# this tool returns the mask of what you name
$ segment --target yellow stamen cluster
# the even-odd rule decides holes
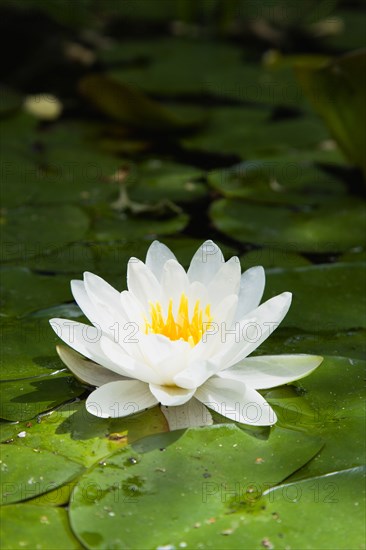
[[[189,304],[187,296],[183,293],[181,297],[177,314],[175,319],[173,312],[173,300],[169,300],[168,312],[165,320],[160,302],[154,303],[150,302],[150,311],[151,321],[145,318],[145,334],[162,334],[172,340],[185,340],[193,347],[201,340],[202,336],[208,329],[212,320],[210,305],[207,305],[203,311],[199,300],[196,301],[191,319],[189,317]]]

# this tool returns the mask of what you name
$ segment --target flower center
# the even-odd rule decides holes
[[[173,300],[170,298],[166,319],[164,319],[161,303],[159,302],[154,303],[150,302],[150,312],[151,322],[145,316],[145,334],[162,334],[172,340],[185,340],[193,347],[201,340],[202,336],[209,328],[212,320],[210,305],[207,305],[204,310],[200,304],[199,300],[196,301],[191,318],[189,316],[189,303],[186,295],[182,293],[176,318],[174,317],[173,310]]]

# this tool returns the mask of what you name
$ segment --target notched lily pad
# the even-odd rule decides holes
[[[70,517],[72,528],[82,543],[88,548],[142,548],[149,547],[153,548],[170,545],[177,547],[199,527],[217,517],[245,510],[254,496],[264,492],[265,488],[277,483],[313,456],[322,445],[320,440],[303,434],[275,428],[268,441],[260,440],[246,434],[234,426],[222,425],[209,428],[189,429],[179,438],[175,432],[175,441],[171,442],[171,434],[167,435],[165,446],[161,437],[162,447],[143,452],[144,442],[139,443],[139,452],[133,448],[123,450],[113,455],[82,477],[75,488],[70,506]],[[141,517],[144,517],[144,530],[141,529]]]
[[[318,253],[333,252],[341,252],[363,244],[363,236],[366,231],[366,208],[364,203],[355,199],[348,198],[341,201],[335,201],[328,205],[323,205],[313,209],[297,209],[279,206],[257,204],[231,199],[222,199],[213,203],[210,213],[214,226],[225,234],[241,242],[300,252]]]
[[[2,482],[0,490],[1,504],[9,504],[29,499],[58,487],[72,480],[77,476],[81,474],[84,468],[75,462],[57,454],[46,451],[41,451],[23,447],[9,445],[1,445],[1,462]]]
[[[72,532],[69,525],[67,511],[61,508],[51,508],[48,506],[37,506],[29,504],[13,505],[3,506],[0,510],[0,528],[3,550],[16,550],[36,548],[40,550],[66,550],[81,550],[82,548]]]
[[[120,448],[136,440],[155,433],[166,432],[168,428],[165,418],[159,407],[155,407],[139,414],[127,418],[107,419],[102,419],[89,414],[86,410],[84,401],[78,401],[60,406],[50,414],[41,417],[38,421],[2,424],[0,428],[1,441],[7,441],[11,440],[13,445],[17,445],[56,452],[88,467]],[[18,437],[18,433],[26,432],[26,437]]]
[[[65,245],[82,239],[89,227],[89,220],[82,210],[72,205],[59,205],[57,206],[37,207],[23,206],[18,208],[6,210],[2,218],[3,234],[2,260],[7,261],[16,259],[24,262],[29,258],[54,251]]]
[[[13,421],[29,420],[64,403],[81,395],[86,390],[76,380],[65,372],[60,372],[49,376],[36,377],[10,381],[4,381],[0,383],[1,404],[0,411],[0,418]]]
[[[289,291],[293,293],[293,302],[289,311],[280,327],[297,327],[309,332],[328,331],[337,331],[366,328],[365,310],[366,306],[366,294],[364,290],[364,285],[366,273],[366,264],[362,262],[348,264],[342,263],[305,266],[292,269],[275,269],[267,271],[267,284],[264,298],[268,298],[284,291]]]

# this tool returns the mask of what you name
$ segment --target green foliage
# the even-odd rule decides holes
[[[364,41],[365,22],[358,2],[315,1],[181,0],[0,0],[4,62],[0,95],[2,207],[0,212],[2,309],[0,395],[1,548],[8,549],[144,549],[363,548],[363,452],[365,435],[362,382],[365,363],[365,203],[361,172],[365,170],[365,108],[364,51],[356,51]],[[278,423],[272,428],[242,426],[216,413],[213,426],[170,432],[160,405],[127,418],[103,419],[88,414],[84,402],[91,388],[78,382],[56,355],[55,346],[59,341],[47,322],[52,316],[85,321],[70,292],[70,279],[80,279],[85,270],[98,274],[121,291],[125,289],[127,262],[132,255],[144,260],[149,244],[157,238],[169,246],[186,269],[201,241],[212,237],[227,257],[239,255],[243,269],[262,264],[267,269],[265,299],[287,290],[293,293],[292,307],[281,325],[254,355],[304,353],[322,355],[326,359],[313,374],[293,384],[261,392],[276,411]],[[42,121],[22,108],[26,96],[37,94],[44,100],[55,94],[63,105],[62,115],[55,121]]]

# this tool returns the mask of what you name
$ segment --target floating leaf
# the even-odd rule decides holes
[[[82,550],[81,546],[71,531],[68,520],[67,511],[61,508],[51,508],[47,506],[36,506],[27,504],[25,505],[9,505],[0,509],[0,528],[3,550],[20,550],[26,548],[36,548],[40,550],[66,550]]]
[[[321,436],[325,443],[319,454],[311,461],[293,475],[291,479],[301,479],[364,464],[362,449],[366,434],[364,419],[364,405],[365,393],[362,383],[365,366],[365,361],[344,358],[326,357],[320,367],[310,376],[295,383],[298,391],[289,393],[290,387],[284,388],[275,388],[266,392],[266,399],[277,409],[280,425],[295,429],[306,430],[313,435]]]
[[[253,353],[257,355],[270,355],[282,353],[292,354],[295,353],[305,353],[319,355],[329,355],[345,357],[349,358],[362,359],[366,356],[366,329],[351,329],[343,331],[325,330],[320,331],[315,325],[312,332],[301,332],[297,329],[283,328],[280,327]]]
[[[81,240],[89,227],[89,220],[82,210],[74,206],[68,205],[58,205],[45,208],[24,206],[7,210],[2,218],[3,234],[2,261],[17,260],[24,261],[31,257],[54,251],[70,242]]]
[[[293,295],[293,302],[289,312],[281,324],[281,327],[297,327],[309,332],[328,331],[338,331],[350,329],[366,328],[366,319],[365,315],[366,303],[366,294],[364,290],[364,284],[366,272],[366,263],[343,264],[342,263],[300,267],[292,269],[280,269],[267,272],[268,277],[265,298],[268,298],[284,291],[291,291]]]
[[[341,550],[352,548],[362,548],[364,541],[364,468],[355,468],[332,473],[325,476],[311,478],[294,484],[285,484],[270,490],[260,499],[254,497],[248,502],[243,501],[239,494],[235,495],[238,509],[237,513],[216,515],[201,523],[194,529],[188,529],[179,535],[165,536],[166,543],[178,546],[182,540],[189,548],[209,547],[222,550],[251,550],[255,548],[316,548],[320,550],[327,550],[331,547]]]
[[[83,471],[83,467],[76,463],[64,457],[50,452],[36,450],[24,447],[9,445],[1,445],[1,462],[2,482],[0,490],[1,504],[9,504],[29,499],[58,487],[72,480]]]
[[[303,434],[275,428],[267,441],[256,439],[234,426],[223,425],[209,428],[189,429],[179,438],[167,445],[142,452],[145,443],[139,445],[140,453],[133,449],[122,450],[107,459],[103,465],[98,465],[81,478],[74,491],[70,509],[70,517],[72,528],[82,543],[88,548],[146,548],[155,548],[167,545],[177,547],[197,528],[219,515],[234,513],[240,505],[236,498],[250,500],[253,492],[261,491],[285,478],[302,464],[311,458],[322,445],[318,440]],[[144,529],[141,529],[141,517],[144,517]],[[215,537],[209,540],[215,548]],[[166,440],[171,442],[171,433]]]
[[[363,243],[363,236],[366,231],[366,209],[364,203],[350,198],[306,211],[297,210],[280,206],[276,207],[258,204],[251,204],[247,202],[231,199],[218,200],[212,205],[210,213],[215,227],[227,235],[241,242],[250,243],[297,252],[311,252],[316,253],[345,251]]]
[[[127,82],[142,89],[147,92],[167,96],[196,94],[201,94],[233,99],[243,102],[256,102],[260,104],[284,104],[297,105],[303,103],[303,96],[290,69],[286,68],[274,71],[253,63],[245,62],[241,50],[231,45],[200,38],[193,40],[173,37],[150,40],[134,40],[104,50],[101,55],[105,62],[111,64],[109,74],[123,82]]]
[[[4,268],[1,272],[1,284],[3,296],[3,313],[10,316],[23,316],[47,307],[58,304],[64,301],[70,301],[71,297],[70,292],[70,279],[67,277],[55,277],[44,275],[40,275],[33,273],[27,268],[14,267]],[[28,249],[26,243],[18,243],[17,249],[14,255],[33,253],[37,253],[34,247],[37,243],[33,243],[32,248]]]
[[[366,176],[365,150],[366,146],[366,109],[365,104],[366,82],[366,51],[360,50],[346,55],[336,59],[322,68],[316,70],[302,66],[297,68],[297,76],[305,92],[308,96],[314,108],[322,117],[347,157],[352,163],[361,168]]]
[[[238,198],[251,200],[262,203],[284,204],[296,206],[300,203],[313,205],[325,203],[341,197],[346,194],[346,187],[341,181],[313,164],[303,160],[297,161],[295,156],[292,161],[287,158],[283,161],[276,157],[270,160],[259,160],[245,162],[228,169],[214,171],[209,174],[208,179],[210,184],[228,198]]]
[[[191,128],[192,124],[185,121],[179,118],[172,112],[157,102],[147,97],[143,92],[126,82],[120,82],[108,76],[97,74],[91,74],[82,78],[79,84],[79,89],[82,95],[97,107],[102,112],[113,119],[118,121],[132,128],[145,131],[161,133],[182,131]]]
[[[57,340],[57,337],[51,329],[47,319],[27,320],[26,319],[18,320],[10,319],[2,323],[1,336],[1,347],[2,351],[1,356],[0,380],[10,380],[26,378],[36,376],[40,376],[51,375],[65,367],[56,355],[54,351]]]
[[[2,381],[0,384],[1,404],[0,411],[0,418],[15,421],[28,420],[57,406],[80,395],[84,392],[84,388],[72,377],[63,372],[59,372],[49,376],[35,377],[20,380],[8,381]]]
[[[13,424],[9,423],[1,425],[1,442],[12,440],[12,444],[38,449],[42,449],[63,455],[87,467],[91,466],[118,449],[138,439],[155,433],[166,432],[168,428],[165,418],[159,407],[155,407],[144,412],[126,418],[104,419],[89,414],[86,410],[84,400],[66,404],[49,414],[41,417],[40,422],[28,422]],[[19,438],[17,434],[26,431],[26,436]]]
[[[133,240],[142,239],[147,239],[152,240],[159,235],[167,235],[176,233],[184,229],[188,222],[188,215],[183,213],[160,219],[159,218],[144,216],[132,216],[124,214],[118,215],[111,217],[105,217],[97,221],[94,227],[94,233],[97,241],[102,242],[125,240],[126,235],[131,235]]]

